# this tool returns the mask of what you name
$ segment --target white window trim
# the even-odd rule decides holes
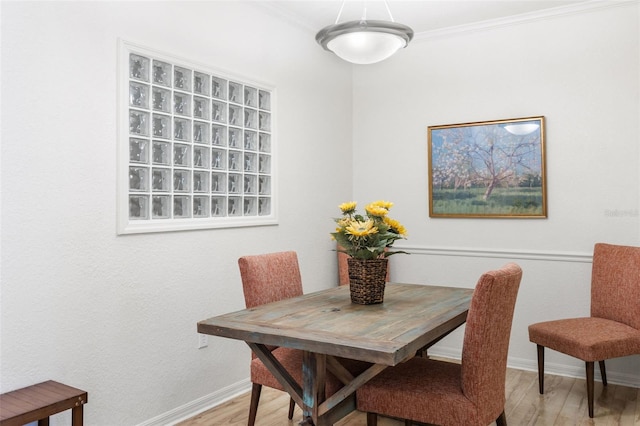
[[[277,182],[276,91],[273,85],[258,82],[236,75],[123,40],[118,41],[118,155],[117,186],[117,234],[129,234],[204,229],[272,225],[277,224]],[[211,127],[217,123],[211,118],[185,117],[191,125],[195,120],[208,125],[209,139],[208,144],[176,140],[177,135],[170,130],[170,137],[158,141],[155,136],[151,118],[154,113],[152,91],[161,88],[150,81],[139,84],[146,90],[146,105],[139,107],[131,104],[130,84],[135,87],[138,81],[130,76],[130,54],[139,55],[150,60],[147,73],[148,80],[153,80],[152,61],[156,60],[209,76],[209,86],[213,77],[244,85],[257,101],[258,91],[268,99],[267,107],[246,105],[243,99],[238,105],[228,100],[222,102],[237,109],[247,107],[247,113],[257,116],[261,113],[270,120],[266,128],[245,120],[245,114],[241,116],[242,124],[237,127],[253,136],[266,136],[266,151],[262,151],[262,145],[256,138],[253,143],[242,140],[234,152],[242,154],[240,159],[247,163],[233,173],[227,158],[224,158],[224,169],[218,171],[228,177],[229,173],[243,176],[240,183],[242,187],[238,193],[229,193],[228,181],[223,182],[225,192],[213,193],[209,185],[206,192],[197,192],[187,184],[189,191],[184,193],[176,192],[174,169],[182,167],[192,178],[194,170],[201,177],[208,173],[207,185],[211,183],[212,173],[219,172],[212,168],[211,156],[217,148],[228,154],[230,147],[226,140],[222,147],[213,146],[211,142]],[[171,163],[164,166],[153,163],[152,152],[154,140],[172,147],[177,143],[190,148],[193,154],[193,147],[209,150],[208,165],[200,168],[191,163],[184,167],[174,164],[173,157],[174,149],[170,150]],[[173,196],[191,196],[189,206],[192,211],[194,195],[204,201],[209,197],[207,217],[174,217]],[[225,203],[223,216],[211,216],[211,197],[222,198],[227,202],[231,199],[242,200],[240,214],[231,215]],[[168,111],[162,118],[171,118],[171,126],[182,117],[174,108],[174,95],[185,94],[193,107],[193,95],[207,99],[210,110],[214,96],[199,95],[192,88],[190,92],[172,92]],[[149,118],[146,134],[138,136],[130,133],[130,112],[135,116],[139,111]],[[152,185],[152,168],[159,171],[168,172],[170,188],[161,192]],[[142,146],[146,145],[146,162],[138,163],[132,159],[130,143],[139,148],[137,142],[130,142],[130,138],[143,140]],[[162,212],[169,210],[168,218],[158,218],[153,213],[152,198],[158,196],[158,201],[171,201],[171,206],[157,211]],[[142,174],[147,184],[135,189],[131,188],[130,168],[134,169],[136,181]],[[146,196],[146,214],[141,218],[130,217],[137,210]],[[259,192],[258,187],[258,178],[266,178],[268,185],[266,192]],[[258,163],[262,153],[266,161],[268,170],[258,170]],[[260,199],[268,206],[268,211],[257,212]],[[252,183],[245,194],[245,178]],[[222,123],[223,128],[234,127],[227,123]],[[130,195],[135,205],[130,207]],[[182,90],[168,87],[167,90]],[[191,127],[187,126],[191,137]],[[244,99],[245,90],[241,94]]]

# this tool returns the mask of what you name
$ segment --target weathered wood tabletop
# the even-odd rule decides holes
[[[391,283],[386,286],[383,304],[365,306],[351,303],[347,285],[218,316],[198,322],[197,329],[200,333],[246,341],[297,403],[303,408],[308,424],[323,425],[332,423],[355,407],[354,393],[357,388],[388,366],[396,365],[413,356],[417,350],[449,333],[465,322],[473,290],[461,288]],[[318,389],[323,389],[324,369],[333,363],[333,356],[371,362],[373,366],[356,378],[346,377],[345,386],[339,394],[326,399]],[[299,349],[305,352],[304,382],[302,389],[270,354],[265,344]]]

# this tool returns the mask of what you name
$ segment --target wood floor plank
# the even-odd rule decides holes
[[[508,369],[505,387],[507,400],[505,410],[507,421],[510,426],[640,426],[640,389],[610,384],[605,388],[599,381],[595,386],[595,419],[588,418],[585,380],[549,375],[545,375],[545,395],[538,394],[537,372]],[[247,422],[250,394],[248,392],[183,422],[175,426],[246,426]],[[282,392],[264,387],[262,393],[257,415],[256,426],[297,426],[302,418],[302,411],[297,406],[291,422],[287,418],[289,396]],[[337,426],[366,426],[366,414],[355,411],[334,425]],[[399,420],[379,417],[378,426],[404,426],[404,422]]]
[[[637,393],[636,404],[635,414],[633,417],[635,420],[635,425],[640,424],[640,389],[637,389]]]
[[[535,412],[535,403],[527,404],[527,402],[530,398],[529,395],[537,395],[537,373],[528,371],[509,369],[507,372],[507,380],[505,386],[505,393],[507,400],[505,411],[505,415],[511,424],[522,425],[528,424],[523,420],[531,417],[527,414]],[[512,420],[518,418],[517,422]]]
[[[566,403],[576,379],[566,377],[558,376],[545,375],[544,391],[544,395],[538,395],[539,401],[537,405],[538,411],[538,415],[535,424],[552,425],[558,421],[558,426],[562,426],[564,423],[561,418],[559,419],[562,408]]]
[[[522,386],[526,388],[526,393],[520,399],[514,400],[507,396],[507,400],[505,410],[508,424],[522,426],[531,426],[536,424],[540,409],[540,404],[543,399],[538,393],[537,384],[537,379],[536,384],[533,386],[526,382]]]
[[[577,420],[584,422],[588,420],[588,405],[585,382],[581,380],[572,379],[571,388],[561,408],[555,423],[559,426],[566,425],[571,425],[575,424]],[[594,390],[594,395],[599,395],[599,390],[597,386]]]
[[[616,400],[619,404],[619,424],[622,426],[636,426],[640,424],[640,411],[638,410],[640,407],[640,389],[618,386],[615,389]]]

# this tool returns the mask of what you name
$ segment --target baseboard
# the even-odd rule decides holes
[[[249,378],[236,383],[183,405],[137,425],[138,426],[161,426],[174,425],[182,421],[186,420],[236,397],[250,390],[251,384]]]
[[[562,376],[581,379],[585,379],[585,371],[584,367],[578,366],[572,366],[564,364],[552,363],[547,361],[545,364],[545,374]],[[636,388],[640,388],[640,375],[621,374],[607,370],[607,383]],[[537,361],[521,358],[509,357],[507,363],[508,367],[514,369],[537,372]],[[435,347],[428,353],[434,356],[458,360],[460,359],[460,348]],[[601,381],[599,369],[596,367],[594,370],[594,380]]]
[[[584,366],[571,366],[563,364],[552,363],[545,360],[545,374],[576,378],[584,380],[586,374]],[[607,368],[607,383],[630,387],[640,388],[640,375],[634,374],[622,374],[612,371]],[[517,358],[509,358],[508,363],[508,367],[516,369],[537,372],[537,361],[532,361],[527,359]],[[596,365],[594,369],[594,380],[601,381],[599,369]]]

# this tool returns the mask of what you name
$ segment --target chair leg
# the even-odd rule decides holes
[[[499,426],[507,426],[506,416],[504,411],[502,411],[502,412],[496,420],[496,425]]]
[[[262,385],[254,383],[253,382],[250,404],[249,416],[248,421],[248,426],[254,426],[256,418],[257,410],[261,392]]]
[[[294,412],[295,404],[293,398],[290,398],[289,408],[288,419],[291,420],[292,420]]]
[[[607,382],[605,365],[605,361],[604,360],[600,360],[602,361],[599,361],[599,364],[601,375],[603,386],[607,386]]]
[[[587,389],[588,407],[589,417],[592,418],[594,417],[594,406],[593,408],[594,400],[594,362],[585,362],[586,366],[586,375]]]
[[[377,414],[375,413],[367,412],[367,426],[377,426]]]
[[[539,386],[539,393],[542,394],[544,393],[544,346],[540,345],[537,345],[538,372]]]

